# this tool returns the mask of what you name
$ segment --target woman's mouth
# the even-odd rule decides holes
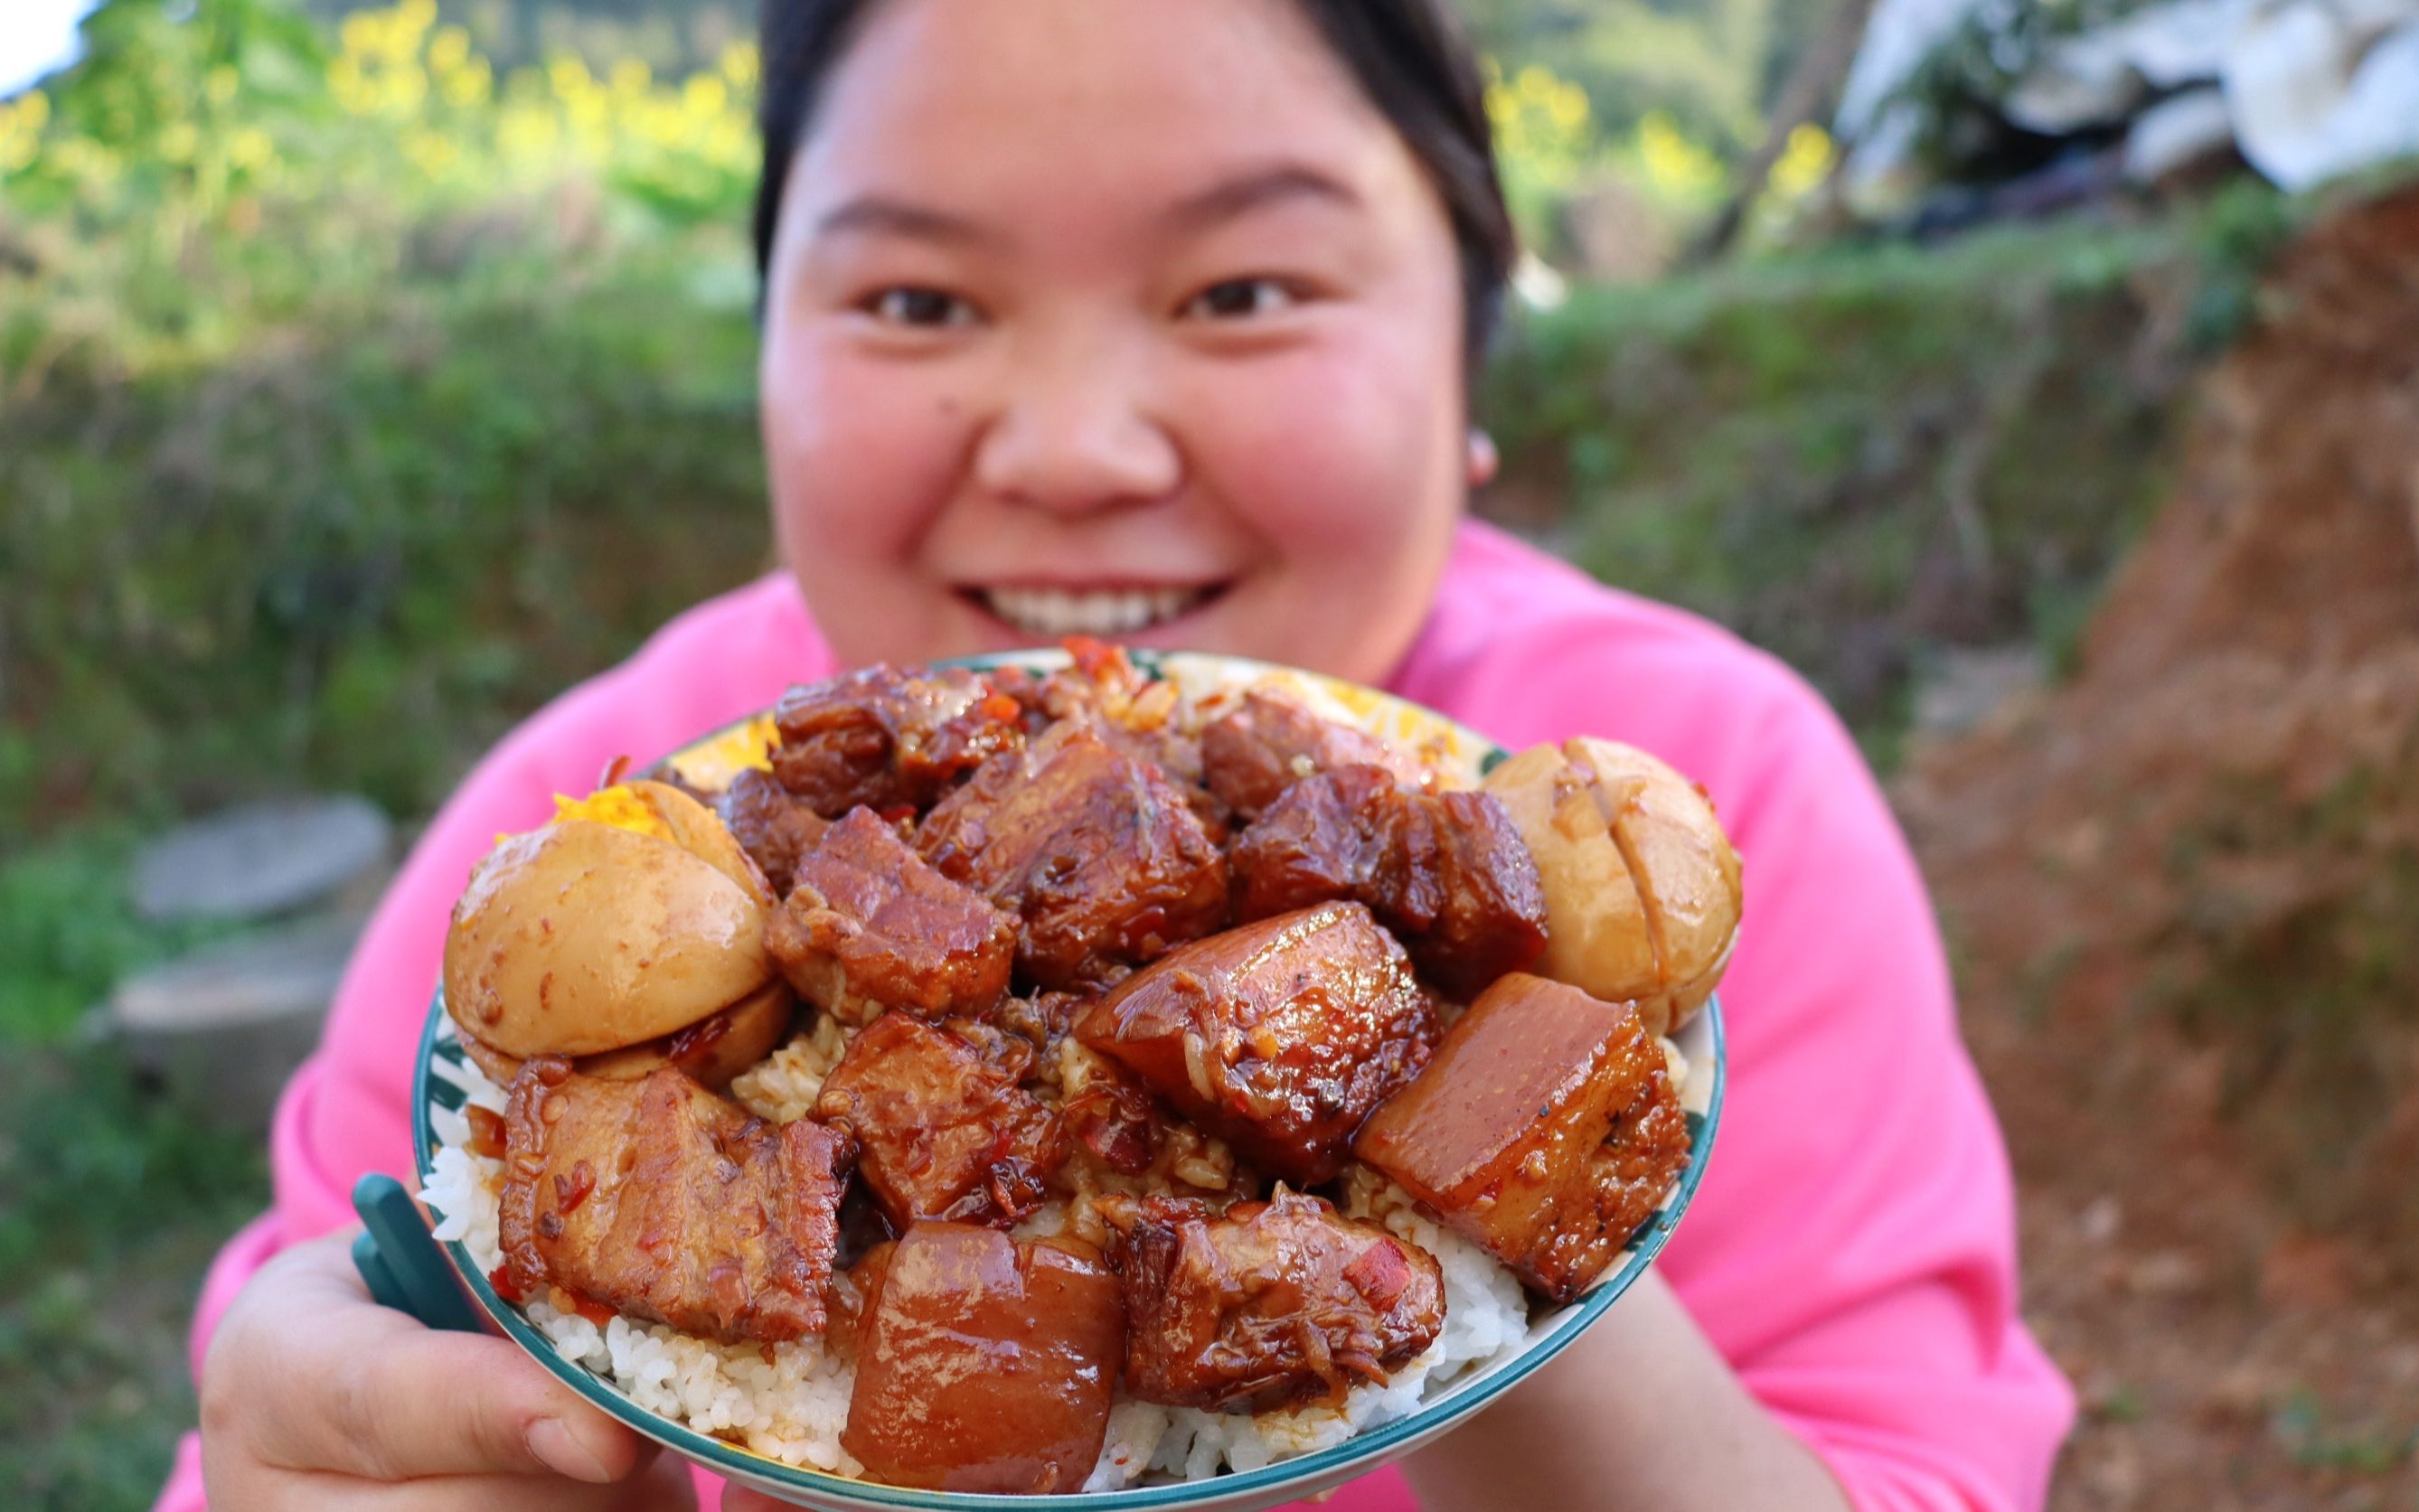
[[[1022,633],[1047,640],[1070,635],[1123,636],[1137,634],[1192,611],[1219,593],[1222,585],[1072,589],[1058,587],[996,587],[969,590],[969,594],[994,617]]]

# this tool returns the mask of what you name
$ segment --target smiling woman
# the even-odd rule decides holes
[[[767,175],[758,220],[767,289],[761,404],[782,541],[846,658],[914,661],[970,644],[993,650],[1068,632],[1116,634],[1148,645],[1221,644],[1346,675],[1380,680],[1401,656],[1433,588],[1471,470],[1461,362],[1484,339],[1509,248],[1473,75],[1413,106],[1371,59],[1390,39],[1362,8],[1249,4],[1013,8],[909,0],[887,6],[793,8],[800,25],[767,38]],[[1035,114],[1031,81],[1047,78],[1054,108]],[[1463,120],[1448,120],[1434,100],[1461,101]]]
[[[247,1284],[265,1254],[336,1226],[356,1173],[406,1167],[408,1053],[462,879],[501,831],[522,831],[618,754],[647,758],[866,663],[922,664],[1088,628],[1132,644],[1248,656],[1340,675],[1436,710],[1510,748],[1593,735],[1632,744],[1704,785],[1750,879],[1734,961],[1733,1119],[1686,1232],[1557,1365],[1409,1464],[1428,1504],[1809,1512],[1847,1505],[2035,1509],[2071,1401],[2016,1319],[2009,1177],[1989,1112],[1958,1044],[1947,968],[1920,883],[1877,789],[1834,717],[1780,665],[1689,616],[1614,592],[1461,517],[1490,454],[1468,430],[1467,381],[1509,258],[1475,64],[1443,0],[767,0],[760,415],[784,571],[683,616],[625,665],[557,701],[484,763],[428,829],[361,949],[319,1057],[281,1104],[278,1218],[238,1242],[206,1297],[202,1454],[217,1505],[271,1510],[364,1498],[401,1507],[680,1505],[601,1484],[635,1476],[640,1446],[498,1340],[410,1333],[331,1277],[341,1252],[314,1244]],[[1589,873],[1627,887],[1631,856],[1679,843],[1633,771],[1534,789],[1541,823],[1598,836]],[[1040,780],[1007,751],[938,802],[970,844],[988,799]],[[1258,829],[1210,790],[1148,807],[1230,837]],[[1659,922],[1630,953],[1664,972],[1680,898],[1658,889],[1624,916]],[[1056,1012],[1115,987],[1058,964],[1020,1011]],[[1411,1502],[1400,1479],[1375,1477],[1337,1505],[1398,1512]],[[879,759],[919,725],[875,722],[840,744]],[[1120,756],[1086,726],[1086,762],[1185,764],[1160,745]],[[830,833],[913,820],[885,797]],[[766,779],[793,796],[823,768],[793,763]],[[1109,805],[1097,833],[1133,843],[1130,809]],[[1377,929],[1431,929],[1410,898]],[[200,1501],[189,1480],[164,1504],[187,1512]]]

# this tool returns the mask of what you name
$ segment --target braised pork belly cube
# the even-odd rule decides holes
[[[1185,796],[1214,839],[1223,843],[1231,814],[1207,789],[1200,740],[1175,718],[1182,700],[1175,683],[1150,679],[1134,667],[1123,647],[1074,635],[1061,641],[1072,661],[1034,684],[1031,700],[1040,721],[1071,720],[1088,725],[1114,748],[1156,766]]]
[[[1244,820],[1256,819],[1299,779],[1352,765],[1373,765],[1388,770],[1403,783],[1415,789],[1426,785],[1427,775],[1413,758],[1368,732],[1316,715],[1296,699],[1267,688],[1246,689],[1239,705],[1204,728],[1200,741],[1205,780],[1213,795]]]
[[[944,875],[967,884],[1022,920],[1016,964],[1032,981],[1048,989],[1096,983],[1218,928],[1226,918],[1227,876],[1224,856],[1182,795],[1156,766],[1116,749],[1089,727],[1061,722],[1026,749],[999,756],[935,808],[918,831],[917,849]]]
[[[1044,1182],[1064,1158],[1057,1132],[1046,1108],[1019,1084],[1032,1055],[1025,1041],[982,1025],[961,1020],[940,1027],[893,1011],[861,1030],[821,1087],[815,1118],[851,1134],[859,1146],[859,1173],[896,1230],[919,1220],[948,1219],[1009,1227],[1031,1212],[1043,1199]]]
[[[1663,1053],[1628,1005],[1607,1004],[1565,984],[1517,973],[1498,980],[1452,1028],[1419,1078],[1379,1108],[1354,1141],[1358,1157],[1399,1183],[1451,1227],[1490,1251],[1548,1299],[1565,1304],[1588,1288],[1653,1212],[1687,1162],[1689,1145],[1686,1118],[1670,1085]]]
[[[549,1285],[609,1307],[729,1342],[789,1340],[820,1332],[838,1235],[837,1214],[850,1150],[845,1136],[806,1119],[777,1126],[746,1113],[671,1069],[631,1082],[578,1075],[561,1057],[528,1060],[511,1086],[507,1103],[505,1180],[501,1207],[501,1238],[512,1281],[524,1295],[542,1295]]]
[[[886,815],[928,808],[945,790],[996,754],[1024,745],[1023,712],[1014,699],[997,694],[982,677],[963,668],[913,673],[879,666],[789,691],[774,710],[779,743],[772,751],[772,769],[782,785],[824,818],[836,820],[861,804]]]
[[[1301,1185],[1315,1185],[1334,1176],[1363,1119],[1423,1066],[1439,1030],[1434,1009],[1411,975],[1402,949],[1358,903],[1336,903],[1256,922],[1184,947],[1129,979],[1092,1005],[1075,1026],[1081,1043],[1129,1067],[1159,1095],[1255,1165]]]
[[[1359,764],[1304,779],[1287,789],[1238,841],[1230,855],[1240,918],[1263,918],[1334,899],[1360,900],[1402,942],[1422,974],[1456,998],[1466,999],[1506,972],[1529,966],[1546,947],[1546,905],[1537,866],[1508,810],[1493,795],[1476,792],[1425,793],[1406,788],[1383,768]]]
[[[713,801],[723,823],[767,880],[777,899],[788,894],[798,861],[820,842],[830,824],[804,802],[788,792],[769,771],[747,767],[736,774],[722,795]]]
[[[903,842],[893,827],[861,807],[829,828],[820,844],[798,862],[793,889],[766,922],[765,948],[801,995],[847,1025],[863,1025],[891,1008],[927,1018],[983,1017],[999,1006],[1010,981],[1017,921],[971,889],[942,876]]]
[[[1429,1253],[1373,1224],[1345,1219],[1318,1197],[1281,1191],[1272,1201],[1238,1203],[1219,1215],[1199,1202],[1166,1198],[1099,1197],[1095,1208],[1110,1227],[1128,1314],[1125,1386],[1137,1399],[1209,1410],[1244,1399],[1265,1408],[1319,1396],[1336,1405],[1354,1382],[1387,1381],[1389,1370],[1422,1352],[1441,1330],[1446,1307],[1441,1268]]]
[[[1126,1337],[1119,1283],[1090,1246],[1066,1239],[1020,1243],[994,1229],[954,1223],[920,1223],[907,1230],[873,1271],[856,1344],[857,1368],[840,1444],[877,1480],[900,1486],[963,1492],[1043,1493],[1079,1491],[1101,1455]]]

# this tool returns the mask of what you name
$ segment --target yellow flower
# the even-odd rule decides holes
[[[558,149],[561,127],[552,110],[518,106],[508,110],[500,125],[498,135],[499,145],[507,157],[516,160],[533,160],[550,157]]]
[[[459,150],[454,143],[439,133],[421,129],[412,129],[403,134],[401,144],[405,154],[426,177],[441,177],[459,159]]]
[[[229,142],[226,154],[229,163],[239,170],[256,170],[269,162],[274,155],[274,143],[268,133],[258,127],[246,127],[237,131]]]
[[[29,91],[13,103],[0,100],[0,176],[29,166],[39,152],[42,134],[50,116],[50,102],[44,91]]]
[[[582,60],[573,55],[561,55],[547,64],[547,74],[555,94],[567,101],[583,96],[596,88],[593,80]]]
[[[414,38],[424,34],[437,21],[437,8],[434,0],[404,0],[393,13],[396,27],[403,33]]]
[[[1782,155],[1776,162],[1768,181],[1772,192],[1786,201],[1799,198],[1818,188],[1827,178],[1837,160],[1836,143],[1822,127],[1808,122],[1794,129],[1786,142]]]
[[[1590,118],[1590,108],[1586,94],[1575,85],[1564,85],[1555,91],[1548,103],[1548,111],[1556,125],[1566,132],[1576,135],[1585,128]]]
[[[449,103],[457,107],[470,107],[485,102],[490,96],[492,88],[492,73],[485,59],[480,57],[468,65],[445,72],[442,83],[442,93]]]
[[[405,116],[416,115],[425,100],[428,88],[427,74],[416,65],[392,70],[386,75],[383,91],[384,102],[391,114]]]
[[[1638,133],[1639,156],[1653,185],[1668,193],[1695,195],[1718,188],[1725,175],[1721,163],[1709,151],[1687,139],[1667,113],[1652,112],[1640,122]]]
[[[449,74],[465,67],[471,55],[469,35],[459,26],[448,25],[438,30],[428,46],[426,55],[430,68],[440,74]]]
[[[732,85],[745,88],[756,83],[760,70],[760,55],[755,44],[743,42],[734,44],[724,51],[719,62],[720,71]]]
[[[644,62],[637,59],[625,58],[616,62],[610,72],[609,85],[612,93],[625,99],[644,94],[652,83],[651,71]]]
[[[223,105],[233,99],[238,91],[240,77],[232,66],[221,65],[209,70],[206,83],[206,96],[212,105]]]
[[[328,71],[330,92],[339,107],[353,115],[368,114],[377,108],[377,93],[371,85],[357,58],[349,54],[341,54],[331,62]]]
[[[31,119],[32,113],[0,100],[0,177],[30,165],[38,154],[40,137],[39,125]]]
[[[114,182],[120,177],[123,165],[115,153],[95,140],[81,135],[69,135],[53,148],[53,158],[62,171],[71,176],[103,185]]]
[[[703,119],[718,116],[729,103],[729,93],[722,79],[715,75],[700,73],[688,79],[683,90],[683,106],[690,116]]]

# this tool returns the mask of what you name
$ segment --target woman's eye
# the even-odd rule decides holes
[[[938,289],[916,286],[904,286],[884,289],[871,297],[863,308],[885,323],[916,328],[938,329],[973,323],[975,313],[968,301]]]
[[[1223,320],[1264,316],[1289,308],[1299,302],[1296,292],[1276,278],[1232,278],[1208,287],[1189,301],[1183,312],[1187,317]]]

